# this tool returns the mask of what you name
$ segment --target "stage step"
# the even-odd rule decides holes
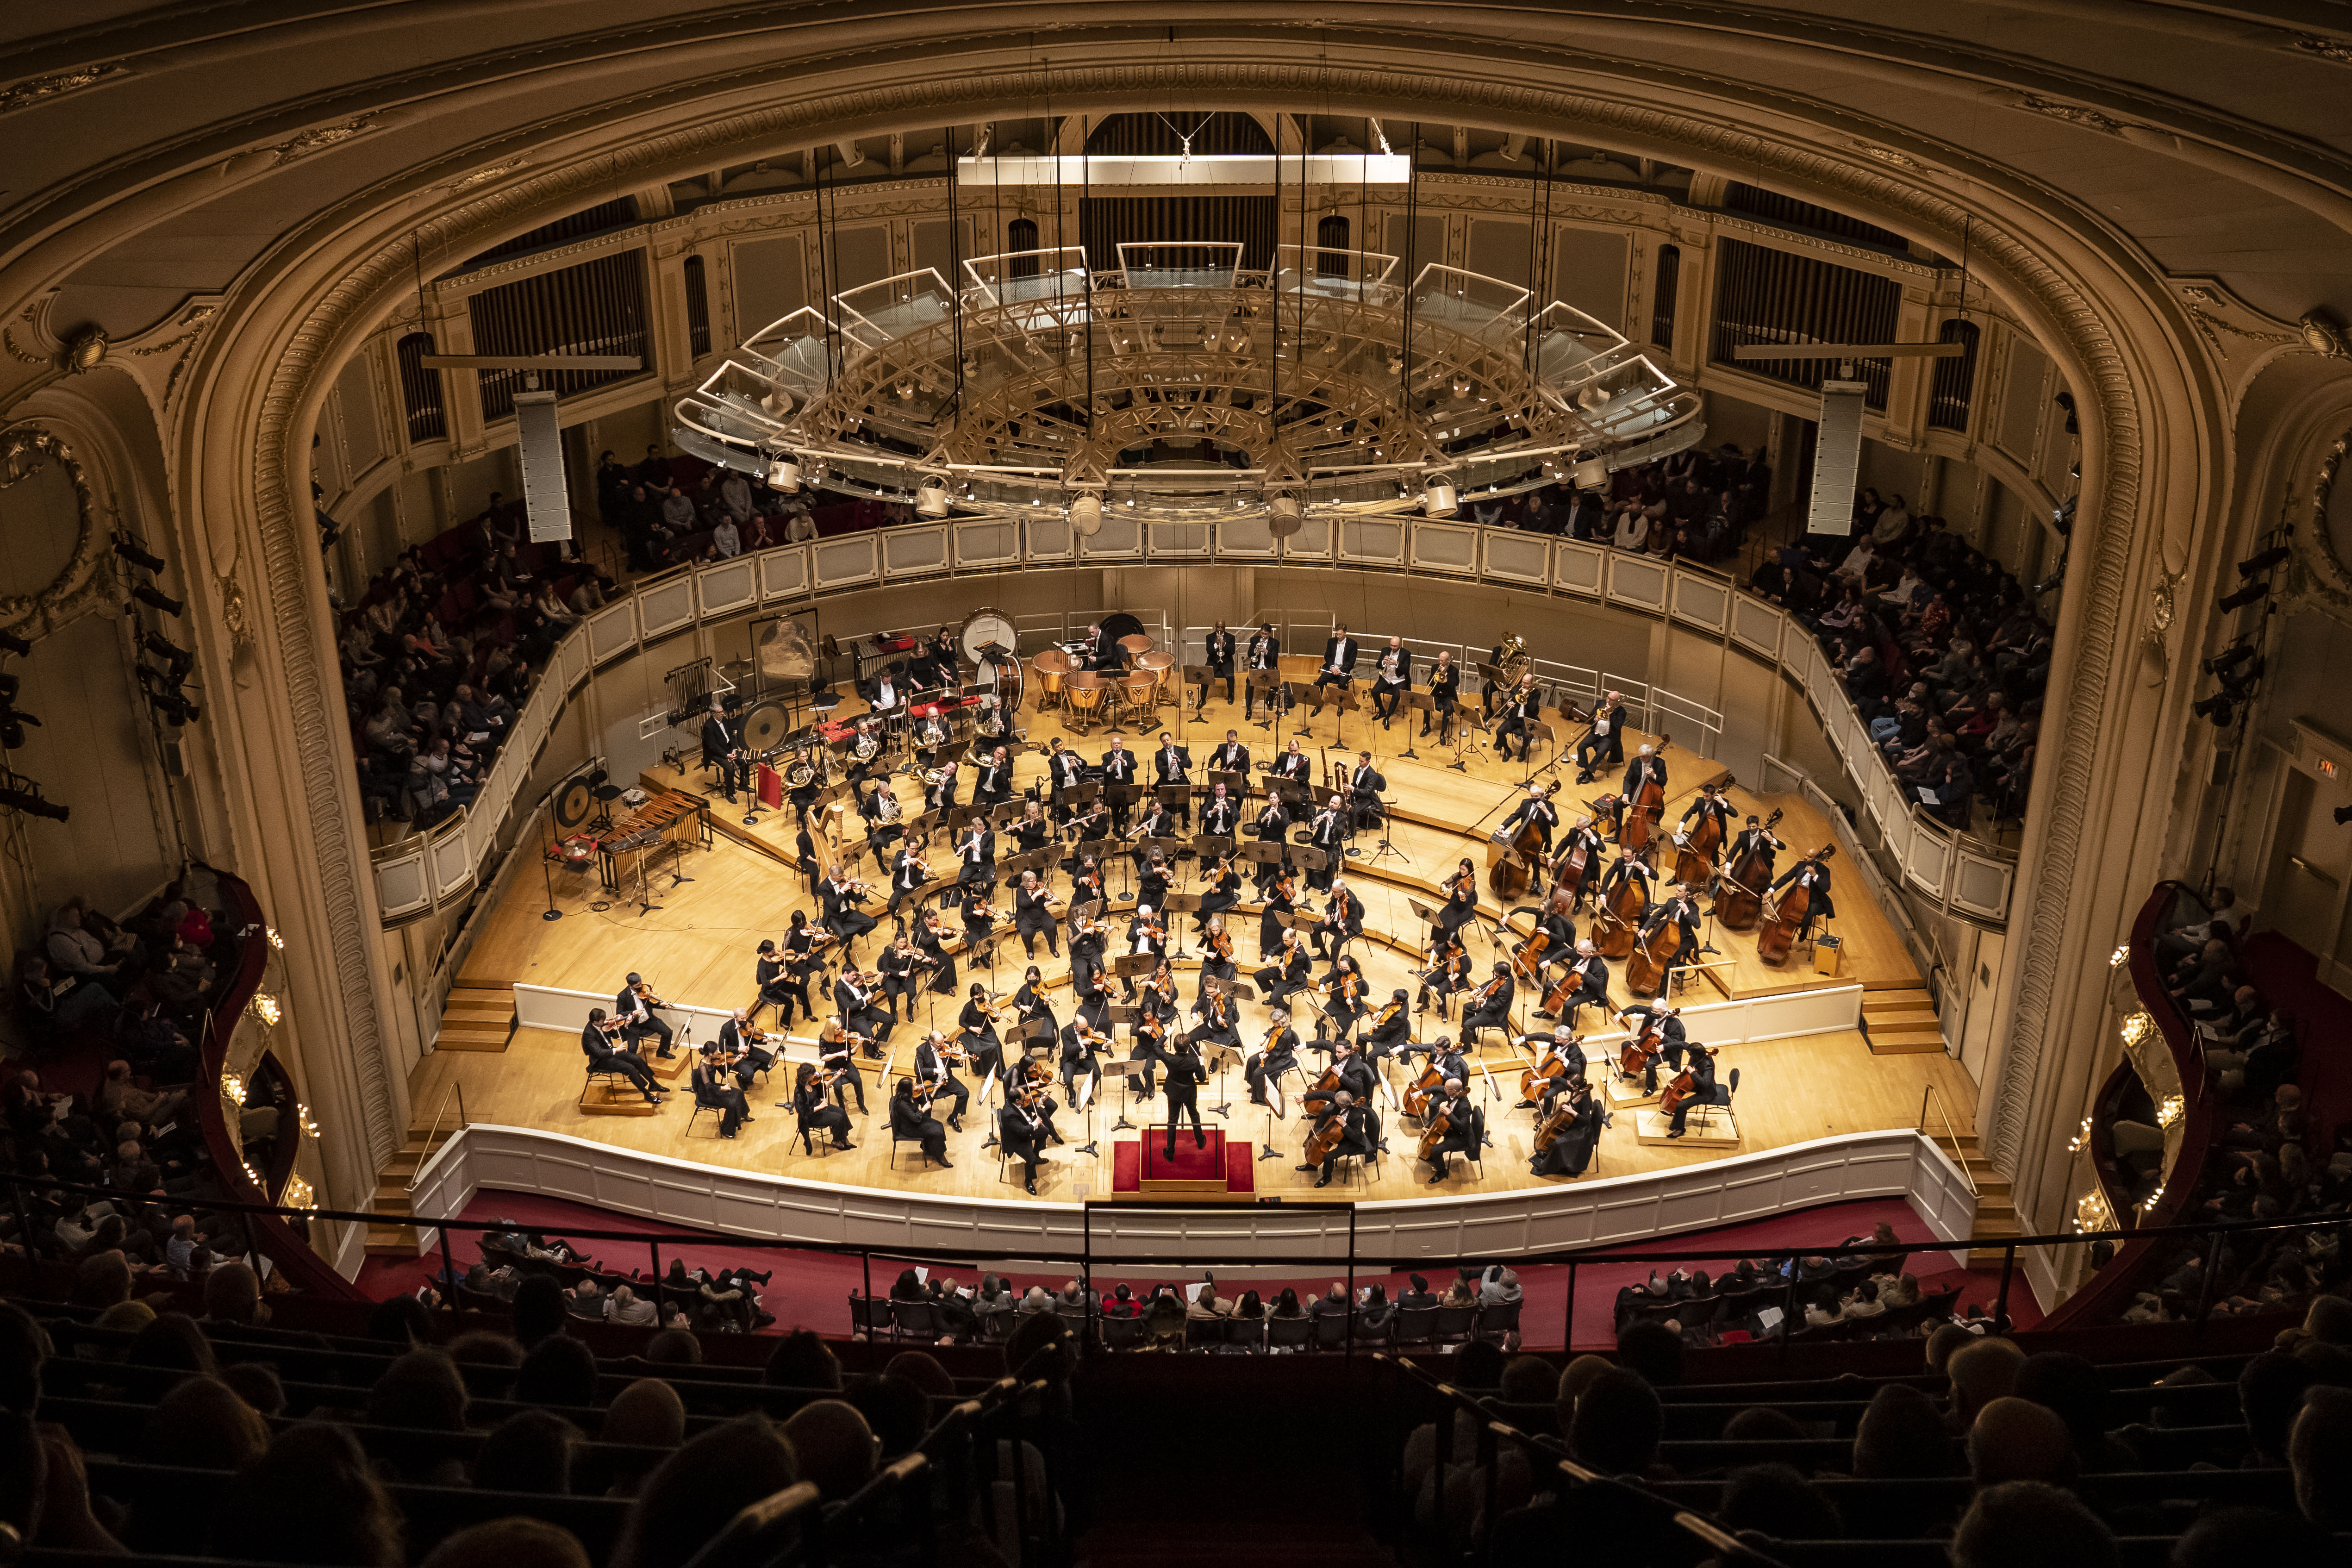
[[[434,1043],[436,1049],[499,1053],[506,1049],[515,1028],[516,1010],[511,987],[495,987],[484,984],[461,983],[451,990],[445,1003]]]
[[[1874,1055],[1921,1054],[1942,1053],[1947,1049],[1941,1035],[1933,1028],[1909,1028],[1880,1029],[1874,1026],[1868,1035],[1870,1051]]]
[[[446,1022],[435,1038],[435,1049],[495,1053],[501,1053],[507,1048],[510,1036],[507,1026],[454,1025]]]
[[[422,1250],[417,1232],[414,1226],[400,1224],[376,1223],[367,1226],[364,1251],[369,1256],[408,1258],[419,1258]]]

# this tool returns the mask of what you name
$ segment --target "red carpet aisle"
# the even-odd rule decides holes
[[[834,1336],[850,1332],[848,1294],[864,1287],[865,1274],[859,1258],[801,1249],[751,1249],[714,1236],[709,1243],[663,1248],[663,1263],[682,1253],[690,1267],[724,1268],[739,1265],[775,1274],[761,1296],[782,1328],[808,1327]],[[1776,1247],[1834,1247],[1849,1236],[1864,1235],[1884,1218],[1904,1241],[1925,1244],[1931,1238],[1923,1222],[1900,1199],[1836,1204],[1756,1223],[1660,1238],[1658,1251],[1723,1247],[1720,1263],[1735,1262],[1745,1249]],[[524,1229],[562,1236],[569,1228],[661,1234],[677,1228],[543,1196],[485,1191],[458,1217],[480,1221],[503,1216]],[[1574,1342],[1579,1348],[1604,1348],[1614,1339],[1611,1318],[1616,1290],[1647,1275],[1643,1266],[1579,1268]],[[1522,1269],[1524,1340],[1531,1349],[1559,1349],[1569,1269],[1553,1264]],[[378,1297],[418,1286],[438,1267],[438,1253],[415,1260],[369,1259],[358,1278],[360,1288]],[[1963,1270],[1947,1268],[1919,1275],[1923,1291],[1966,1281],[1961,1300],[1991,1301],[1999,1287],[1999,1269]],[[624,1243],[582,1244],[582,1248],[612,1268],[650,1271],[650,1251]],[[2042,1314],[2020,1270],[2012,1285],[2011,1315],[2022,1330],[2038,1326]],[[1126,1282],[1139,1291],[1166,1277],[1103,1270],[1093,1281],[1100,1290]],[[872,1289],[884,1295],[904,1263],[875,1259]],[[1358,1284],[1382,1283],[1392,1297],[1404,1285],[1405,1274],[1359,1274]],[[1326,1289],[1335,1277],[1303,1277],[1286,1281],[1303,1296]],[[1013,1274],[1015,1283],[1059,1289],[1067,1275]],[[460,1269],[477,1258],[470,1236],[450,1238]],[[980,1268],[952,1264],[942,1270],[976,1285]],[[1433,1289],[1444,1289],[1444,1269],[1428,1268]],[[1254,1287],[1270,1296],[1281,1284]]]

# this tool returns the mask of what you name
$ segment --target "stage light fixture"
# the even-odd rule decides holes
[[[24,726],[42,727],[42,721],[36,716],[15,709],[12,702],[0,701],[0,750],[19,750],[26,742],[26,738]]]
[[[174,676],[185,675],[193,667],[194,657],[191,652],[180,647],[157,633],[148,632],[142,637],[142,645],[147,651],[164,660]]]
[[[2286,544],[2279,544],[2237,563],[2237,571],[2242,579],[2250,579],[2270,571],[2284,562],[2292,552]]]
[[[1433,519],[1447,518],[1455,515],[1458,510],[1457,495],[1454,486],[1442,479],[1433,477],[1425,481],[1423,498],[1424,515]]]
[[[2218,607],[2225,612],[2236,610],[2263,598],[2269,594],[2269,585],[2265,583],[2257,582],[2246,585],[2218,601]]]
[[[183,602],[171,598],[147,584],[141,584],[133,592],[133,598],[168,616],[178,616],[184,607]]]
[[[1589,490],[1598,490],[1606,484],[1608,476],[1606,463],[1598,457],[1580,459],[1574,467],[1573,482],[1577,488]]]
[[[2207,675],[2214,675],[2233,669],[2252,655],[2253,649],[2251,644],[2240,643],[2202,662],[2200,668]]]
[[[925,483],[916,492],[915,507],[919,515],[928,518],[942,518],[948,516],[950,510],[947,488],[943,480]]]
[[[49,820],[64,822],[69,817],[71,808],[44,800],[36,793],[29,794],[14,788],[0,788],[0,808],[16,810]]]
[[[772,488],[787,494],[795,492],[800,489],[802,480],[800,464],[789,458],[779,458],[770,464],[767,481]]]
[[[164,560],[146,551],[131,534],[125,532],[115,535],[111,548],[118,556],[152,574],[163,572],[167,564]]]
[[[0,632],[0,650],[19,656],[27,656],[31,653],[33,645],[28,639],[5,632]]]
[[[2191,711],[2198,716],[2209,719],[2217,728],[2227,728],[2233,719],[2233,706],[2227,692],[2216,692],[2194,704]]]
[[[2333,814],[2335,822],[2340,826],[2352,820],[2352,804],[2336,809]]]

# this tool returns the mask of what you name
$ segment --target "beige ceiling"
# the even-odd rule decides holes
[[[2286,321],[2316,306],[2352,318],[2352,7],[2023,0],[2020,3],[1476,5],[1187,0],[1175,29],[1138,24],[1139,7],[1059,0],[936,5],[889,0],[698,7],[671,0],[362,0],[331,7],[271,0],[196,6],[21,0],[0,20],[0,307],[58,288],[51,328],[96,323],[118,338],[151,326],[188,293],[227,290],[277,248],[373,246],[467,196],[585,159],[612,162],[616,193],[650,183],[633,153],[701,128],[677,177],[847,134],[913,132],[992,116],[1197,106],[1184,82],[1213,76],[1232,100],[1236,66],[1263,70],[1262,102],[1308,111],[1377,113],[1388,96],[1407,118],[1567,134],[1572,124],[1521,125],[1531,93],[1749,128],[1767,142],[1872,153],[1889,174],[2021,212],[2179,276],[2210,276],[2252,305]],[[1738,157],[1637,142],[1622,116],[1587,139],[1741,175]],[[712,154],[709,127],[742,124],[742,146]],[[793,121],[793,106],[822,100],[830,118]]]

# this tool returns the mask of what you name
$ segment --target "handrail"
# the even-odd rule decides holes
[[[458,1125],[461,1130],[466,1125],[462,1100],[462,1079],[453,1075],[450,1084],[429,1126],[417,1166],[403,1188],[404,1193],[413,1193],[430,1163],[435,1141],[453,1097],[457,1099],[459,1109]]]
[[[1928,1102],[1932,1097],[1944,1122],[1947,1136],[1951,1142],[1955,1163],[1967,1181],[1972,1195],[1982,1196],[1969,1169],[1965,1154],[1961,1151],[1952,1117],[1937,1086],[1931,1080],[1926,1084],[1918,1125],[1916,1130],[1927,1136],[1926,1118]]]

